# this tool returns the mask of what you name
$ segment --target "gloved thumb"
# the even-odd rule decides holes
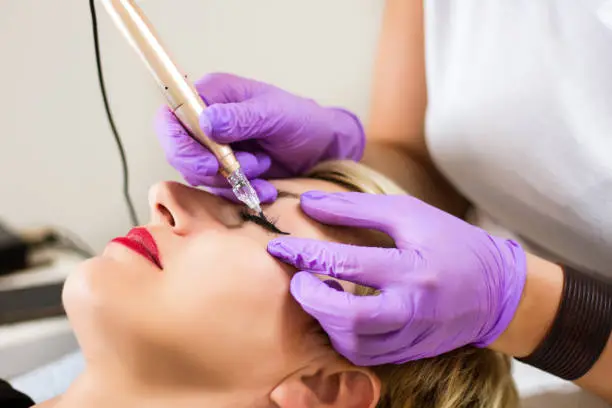
[[[216,104],[210,106],[203,111],[200,117],[200,125],[203,131],[215,142],[227,144],[252,139],[259,139],[267,136],[271,126],[268,117],[272,117],[265,113],[265,107],[256,99],[251,99],[243,102],[236,103]]]

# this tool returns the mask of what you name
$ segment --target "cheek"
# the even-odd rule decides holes
[[[213,241],[200,240],[184,246],[176,258],[165,271],[164,294],[155,307],[159,314],[158,318],[167,322],[166,329],[157,340],[167,346],[178,349],[209,367],[222,367],[226,370],[236,369],[258,376],[258,380],[274,376],[285,369],[291,360],[303,355],[295,351],[302,347],[304,334],[310,320],[293,300],[289,292],[289,272],[267,252],[259,243],[247,238],[238,238],[233,235],[222,239],[218,237]],[[220,251],[227,247],[240,248],[240,253],[228,256]]]
[[[254,329],[256,333],[274,331],[274,325],[283,309],[289,292],[289,275],[279,263],[273,259],[259,243],[245,237],[237,237],[233,235],[218,235],[213,239],[195,239],[189,242],[168,261],[164,271],[164,295],[160,302],[165,307],[161,313],[170,314],[179,332],[189,332],[193,335],[210,337],[210,332],[240,331],[234,334],[228,333],[221,335],[225,339],[244,339],[244,333]],[[240,248],[238,253],[227,252],[228,248]]]
[[[216,235],[187,240],[172,254],[172,259],[166,259],[164,266],[164,277],[166,289],[185,296],[185,300],[205,302],[210,296],[227,296],[249,287],[254,288],[265,286],[267,282],[283,275],[278,272],[279,267],[259,243],[247,237],[238,237],[228,234],[214,234]]]

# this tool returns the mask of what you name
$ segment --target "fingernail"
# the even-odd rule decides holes
[[[331,196],[327,193],[319,191],[309,191],[302,194],[301,197],[308,200],[320,200],[328,198]]]
[[[325,280],[324,283],[328,285],[331,288],[336,290],[340,292],[344,292],[344,290],[339,282],[334,280]]]
[[[288,261],[293,259],[294,255],[293,251],[279,240],[273,240],[268,243],[267,249],[269,253],[273,256],[283,261]]]

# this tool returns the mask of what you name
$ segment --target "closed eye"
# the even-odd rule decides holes
[[[289,233],[284,232],[277,228],[275,224],[262,216],[256,215],[250,213],[245,210],[241,210],[240,215],[243,221],[248,222],[252,222],[260,226],[270,232],[277,234],[285,235],[289,235]]]

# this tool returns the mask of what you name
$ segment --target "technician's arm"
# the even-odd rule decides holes
[[[546,337],[556,315],[560,303],[563,286],[563,273],[559,266],[535,257],[528,255],[528,272],[522,298],[514,318],[506,330],[490,347],[505,354],[521,358],[530,355]],[[587,374],[575,382],[578,385],[611,402],[612,402],[612,337],[597,362]]]
[[[369,123],[367,130],[367,143],[363,161],[394,180],[413,195],[453,214],[462,217],[468,207],[467,201],[457,193],[435,168],[427,151],[424,134],[425,113],[427,102],[427,93],[425,77],[423,10],[422,1],[387,0],[379,46],[373,84],[372,100]]]

